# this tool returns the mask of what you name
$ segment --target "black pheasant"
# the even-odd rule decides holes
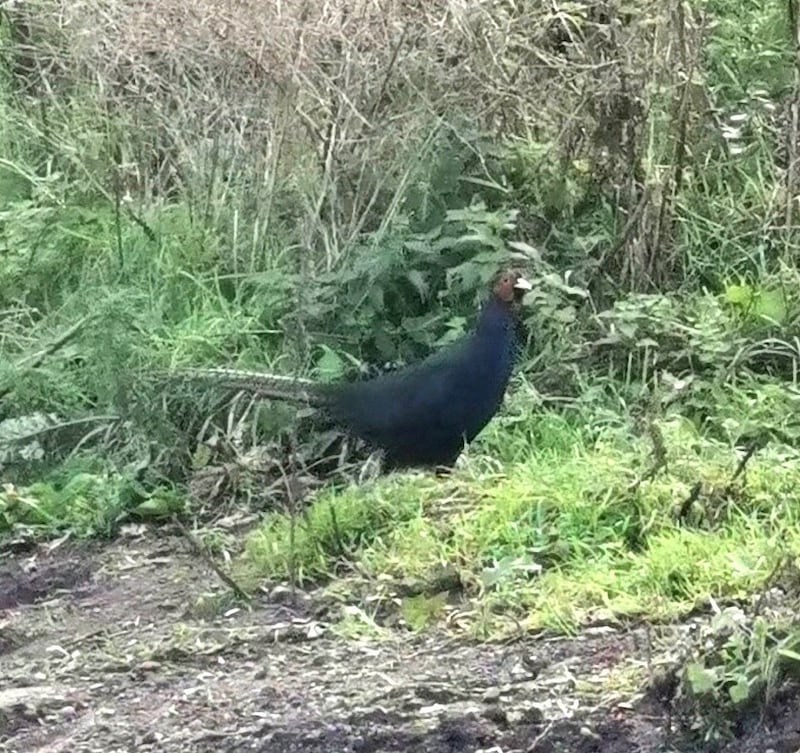
[[[216,385],[243,390],[271,399],[298,401],[322,408],[331,420],[349,433],[384,451],[386,465],[390,468],[452,466],[466,442],[470,442],[491,419],[500,407],[520,344],[516,304],[532,285],[517,272],[504,270],[494,280],[489,298],[483,307],[474,331],[419,363],[364,381],[324,384],[303,379],[224,369],[196,369],[185,373],[191,379],[212,380]]]

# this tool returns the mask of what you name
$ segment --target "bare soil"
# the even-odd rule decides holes
[[[102,546],[53,545],[0,558],[0,751],[43,753],[139,751],[191,752],[261,751],[273,753],[377,753],[381,751],[590,753],[642,753],[709,749],[677,735],[668,705],[641,691],[654,667],[653,630],[597,627],[571,639],[526,638],[507,644],[483,643],[432,633],[423,636],[393,630],[388,638],[348,640],[333,635],[314,599],[276,600],[219,610],[225,587],[183,539],[159,533],[128,536]],[[796,698],[784,698],[772,713],[742,727],[742,737],[723,746],[728,753],[762,752],[793,753],[800,748],[800,713]],[[660,628],[660,646],[679,639],[680,625]]]

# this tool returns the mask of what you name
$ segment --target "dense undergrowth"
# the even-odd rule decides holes
[[[797,482],[800,241],[797,230],[797,75],[793,67],[791,3],[573,4],[477,4],[471,11],[431,2],[424,12],[392,3],[347,14],[335,3],[297,17],[281,4],[254,14],[208,7],[217,27],[173,0],[151,10],[107,0],[97,4],[40,0],[0,7],[0,472],[0,538],[18,543],[56,535],[113,536],[128,521],[193,520],[214,547],[239,548],[214,523],[239,505],[264,517],[237,562],[239,576],[314,583],[351,604],[371,604],[355,632],[397,615],[405,625],[453,624],[485,638],[522,627],[570,631],[598,619],[671,619],[715,601],[741,601],[775,583],[799,555]],[[448,479],[413,473],[363,481],[302,477],[303,513],[287,514],[286,460],[315,456],[314,438],[294,430],[294,412],[274,406],[232,406],[207,395],[182,395],[153,376],[174,366],[229,364],[333,379],[353,372],[355,363],[415,359],[468,329],[487,279],[510,258],[536,282],[525,307],[529,341],[507,405]],[[791,631],[771,626],[773,642],[738,663],[727,654],[712,681],[695,667],[698,693],[742,693],[741,666],[754,693],[764,693],[751,668],[791,649]]]

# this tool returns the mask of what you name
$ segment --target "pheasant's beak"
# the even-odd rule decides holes
[[[532,289],[532,285],[528,280],[521,276],[518,276],[513,286],[513,299],[517,304],[521,303],[526,293]]]
[[[513,286],[515,289],[527,292],[532,289],[532,284],[528,280],[521,276],[519,276]]]

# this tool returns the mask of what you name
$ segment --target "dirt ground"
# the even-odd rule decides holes
[[[107,545],[76,546],[66,542],[23,552],[0,554],[0,751],[42,753],[144,751],[261,751],[273,753],[377,753],[381,751],[468,752],[613,753],[703,750],[678,741],[667,706],[631,689],[630,677],[646,677],[654,664],[652,630],[596,627],[573,639],[528,638],[505,644],[484,644],[438,634],[418,635],[394,630],[388,638],[348,640],[334,636],[313,598],[293,602],[266,596],[251,606],[223,610],[203,608],[226,588],[183,539],[162,533],[127,536]],[[800,711],[794,698],[769,719],[762,719],[723,748],[729,753],[793,753],[800,748]],[[674,626],[660,629],[661,646],[680,638]]]

